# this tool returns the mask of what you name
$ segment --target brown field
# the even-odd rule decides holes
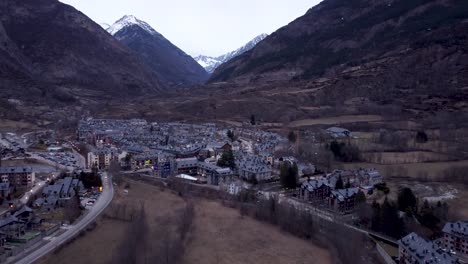
[[[359,122],[374,122],[381,121],[383,117],[376,115],[346,115],[342,116],[332,117],[327,118],[311,119],[295,120],[297,121],[290,122],[288,126],[294,128],[307,126],[322,125],[334,125],[350,123]]]
[[[1,119],[0,120],[0,132],[10,132],[25,131],[29,131],[39,129],[36,125],[29,123],[24,122]]]
[[[58,251],[47,256],[38,262],[41,264],[51,264],[70,263],[71,259],[73,264],[105,263],[112,263],[112,258],[125,235],[129,222],[106,217],[106,213],[111,209],[108,208],[103,216],[99,217],[96,228],[91,231],[86,232],[84,236],[80,236],[70,244]],[[156,226],[163,222],[163,218],[171,219],[175,210],[181,208],[185,203],[181,198],[168,191],[160,191],[159,188],[141,183],[131,181],[128,196],[124,196],[121,191],[116,193],[111,205],[122,204],[126,204],[129,206],[139,206],[143,203],[145,207],[148,221],[151,231],[158,229]]]
[[[430,180],[430,178],[438,177],[444,174],[444,170],[455,167],[461,167],[468,166],[468,159],[463,161],[445,162],[432,162],[422,163],[400,164],[385,165],[372,163],[341,163],[341,166],[346,169],[367,168],[375,168],[382,172],[386,176],[393,176],[393,174],[398,172],[402,167],[404,170],[404,174],[410,178],[416,178],[422,175],[428,176]]]
[[[325,250],[315,246],[310,243],[279,231],[276,227],[256,221],[248,217],[241,217],[238,211],[233,209],[227,208],[216,202],[208,201],[199,201],[196,206],[196,216],[192,235],[187,250],[184,263],[196,264],[200,263],[213,264],[220,264],[224,263],[235,264],[241,264],[298,263],[331,263],[331,259],[329,253]]]
[[[247,217],[241,218],[237,210],[225,207],[218,203],[204,200],[195,200],[195,215],[191,230],[189,231],[183,263],[310,263],[331,263],[330,257],[327,251],[311,243],[282,232],[275,227],[259,222]],[[130,206],[138,206],[144,203],[148,222],[151,241],[162,241],[162,237],[159,233],[162,227],[172,229],[171,223],[176,221],[172,218],[177,210],[184,207],[185,201],[170,191],[139,182],[129,181],[131,185],[128,196],[122,195],[122,190],[117,192],[111,205],[97,221],[97,225],[92,231],[88,231],[58,251],[48,255],[37,262],[41,264],[57,264],[74,262],[78,264],[99,263],[112,263],[112,259],[125,237],[125,230],[130,226],[128,222],[108,217],[112,206],[123,204]]]
[[[384,164],[388,165],[393,164],[422,163],[433,162],[446,161],[451,159],[451,157],[447,155],[432,152],[420,151],[413,151],[409,152],[392,152],[370,153],[363,153],[362,158],[366,161],[372,163]]]

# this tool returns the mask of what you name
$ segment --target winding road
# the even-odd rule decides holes
[[[53,237],[48,243],[25,256],[21,259],[16,259],[9,262],[9,263],[24,264],[28,264],[32,263],[36,261],[47,254],[51,252],[67,241],[75,236],[89,224],[93,222],[97,217],[97,216],[103,212],[105,208],[109,205],[112,200],[114,193],[113,185],[110,177],[104,172],[102,177],[103,185],[103,191],[93,207],[89,210],[85,216],[81,218],[78,222],[73,225],[70,225],[64,233],[56,237]]]

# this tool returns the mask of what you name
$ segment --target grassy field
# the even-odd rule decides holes
[[[58,251],[47,256],[38,262],[42,264],[51,263],[49,264],[69,263],[72,259],[74,264],[103,263],[112,263],[112,258],[118,249],[121,242],[125,237],[125,231],[129,225],[128,221],[107,217],[108,214],[111,214],[112,206],[116,206],[125,204],[128,209],[138,207],[142,204],[144,204],[151,232],[158,230],[163,218],[171,219],[174,211],[182,207],[185,203],[181,198],[169,192],[162,192],[157,187],[135,182],[131,182],[128,196],[122,194],[122,190],[118,190],[111,205],[101,217],[97,221],[97,226],[91,231],[86,232],[84,236],[80,236],[70,244]]]
[[[312,244],[279,231],[273,226],[259,222],[248,217],[241,217],[238,211],[233,209],[227,208],[216,202],[202,200],[196,203],[196,216],[193,230],[187,250],[184,263],[196,264],[200,263],[213,264],[232,264],[237,263],[241,264],[296,263],[332,263],[329,254],[326,250],[317,247]]]
[[[308,126],[321,125],[336,125],[349,123],[360,122],[374,122],[381,121],[383,117],[376,115],[345,115],[341,116],[326,118],[311,119],[297,120],[289,123],[288,127],[295,128]]]
[[[367,168],[375,168],[382,172],[386,176],[391,176],[395,175],[400,172],[402,168],[404,171],[404,175],[410,178],[416,178],[426,174],[429,179],[437,177],[444,174],[444,170],[455,167],[461,167],[468,166],[468,159],[463,161],[445,162],[412,163],[408,164],[396,164],[386,165],[371,163],[341,163],[341,166],[346,169]]]
[[[452,157],[450,156],[433,152],[421,151],[412,151],[408,152],[390,152],[368,153],[363,153],[362,158],[367,161],[372,163],[376,163],[388,165],[395,164],[403,164],[412,163],[412,164],[433,162],[446,161],[451,159]]]
[[[24,122],[1,119],[0,120],[0,132],[10,132],[25,131],[29,131],[39,129],[36,125],[29,123]]]
[[[276,228],[249,218],[241,218],[237,210],[225,207],[218,203],[202,200],[194,200],[194,205],[195,216],[186,241],[183,263],[297,263],[331,263],[328,252],[306,241],[301,240],[280,231]],[[129,222],[117,219],[112,211],[120,205],[126,205],[127,209],[138,207],[144,204],[149,226],[148,235],[150,246],[149,251],[155,251],[160,243],[164,241],[163,229],[174,231],[174,215],[187,204],[182,198],[168,190],[135,181],[129,181],[130,187],[128,196],[124,195],[122,189],[118,190],[111,205],[97,221],[97,225],[93,230],[89,231],[58,251],[43,258],[37,263],[44,264],[56,264],[73,262],[78,264],[97,263],[113,263],[113,256],[117,255],[121,244],[126,238],[125,230],[130,226]]]

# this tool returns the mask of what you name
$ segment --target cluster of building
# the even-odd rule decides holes
[[[123,167],[135,170],[150,169],[153,175],[163,178],[183,174],[197,178],[199,181],[214,185],[218,185],[231,179],[233,175],[237,175],[246,180],[262,181],[272,179],[273,153],[278,146],[287,140],[274,133],[259,130],[237,129],[232,130],[236,136],[236,140],[227,137],[227,129],[218,127],[213,123],[199,124],[171,123],[149,123],[143,120],[136,119],[130,120],[114,120],[88,119],[80,122],[77,135],[79,140],[86,142],[96,148],[87,153],[87,169],[95,168],[102,169],[108,168],[112,162],[117,162]],[[235,165],[230,168],[222,168],[216,164],[225,152],[231,152],[235,158]]]
[[[3,196],[7,196],[14,188],[21,189],[27,188],[31,187],[34,183],[35,179],[35,173],[32,167],[24,166],[11,166],[5,167],[0,167],[0,192],[2,192]]]
[[[356,170],[349,170],[345,171],[341,170],[336,170],[329,174],[317,177],[319,179],[310,179],[304,182],[298,192],[298,197],[306,201],[317,204],[322,204],[327,205],[331,208],[342,213],[349,213],[353,211],[355,206],[355,198],[360,189],[366,195],[372,194],[375,185],[383,182],[383,176],[375,169],[361,169]],[[343,184],[343,186],[336,186],[339,179]]]
[[[85,191],[85,189],[82,182],[78,179],[70,177],[66,177],[58,180],[53,184],[47,186],[43,189],[41,197],[37,199],[32,203],[35,208],[40,208],[45,211],[52,211],[68,202],[71,198]]]
[[[446,223],[442,231],[444,236],[441,239],[433,241],[429,241],[421,237],[414,233],[408,235],[398,241],[399,249],[399,263],[401,264],[432,263],[455,264],[468,259],[468,222],[457,222],[453,223]]]
[[[16,239],[24,235],[27,229],[41,224],[42,221],[43,220],[35,216],[32,209],[26,206],[24,206],[19,210],[12,214],[8,213],[0,218],[0,240],[3,240],[3,244],[8,240]]]

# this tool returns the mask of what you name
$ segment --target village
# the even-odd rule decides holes
[[[376,168],[358,168],[350,170],[332,169],[328,171],[317,169],[314,164],[303,163],[292,155],[290,138],[251,127],[246,128],[219,126],[215,124],[151,123],[141,120],[100,120],[90,119],[80,123],[78,130],[78,139],[94,147],[88,153],[87,168],[110,168],[113,162],[118,164],[130,173],[135,172],[147,177],[164,178],[175,177],[190,184],[205,185],[235,196],[246,190],[254,190],[259,200],[274,196],[282,197],[291,203],[312,206],[319,215],[333,215],[345,224],[358,225],[361,229],[382,234],[386,237],[393,237],[386,241],[397,252],[390,253],[383,250],[378,252],[390,263],[432,263],[456,263],[467,260],[468,252],[468,222],[446,223],[440,236],[431,242],[413,233],[405,236],[406,229],[399,225],[393,230],[382,224],[376,228],[369,222],[382,220],[381,216],[363,216],[361,212],[367,209],[377,207],[384,213],[385,208],[390,207],[391,214],[397,215],[392,221],[401,222],[409,215],[399,204],[394,206],[380,198],[388,191],[384,176]],[[321,132],[331,141],[353,137],[351,131],[344,128],[331,127]],[[439,203],[438,208],[446,206]],[[379,198],[381,205],[375,202]],[[431,216],[439,214],[430,212]]]
[[[12,133],[2,138],[0,153],[2,158],[0,164],[0,262],[5,263],[13,263],[26,252],[32,248],[42,245],[65,233],[71,224],[83,215],[87,215],[101,194],[102,186],[100,175],[86,172],[76,153],[64,151],[61,147],[50,147],[42,151],[33,146],[38,143],[33,140],[29,141],[25,138],[20,138]],[[40,138],[41,146],[45,143]],[[44,136],[39,132],[40,137]]]
[[[79,122],[75,139],[59,141],[42,132],[25,138],[9,135],[2,138],[2,163],[18,165],[0,165],[1,214],[0,219],[0,260],[7,262],[33,246],[49,241],[70,229],[75,221],[80,221],[84,215],[98,214],[95,204],[99,202],[105,180],[109,180],[107,175],[121,174],[165,181],[175,179],[187,184],[210,189],[235,197],[250,193],[256,201],[275,199],[279,202],[293,205],[296,210],[305,210],[315,216],[347,226],[374,237],[387,248],[393,248],[393,252],[383,249],[378,252],[387,263],[459,263],[467,260],[468,254],[468,222],[447,222],[438,236],[430,240],[402,227],[398,223],[403,222],[418,210],[413,203],[407,206],[391,205],[384,194],[389,191],[383,174],[374,168],[341,169],[320,167],[295,157],[291,142],[291,136],[262,130],[253,126],[233,127],[211,123],[196,124],[148,122],[140,119],[122,120],[96,119],[90,118]],[[351,137],[352,132],[344,128],[332,127],[321,132],[330,142]],[[440,204],[430,213],[438,217],[442,214],[445,204]],[[381,215],[390,212],[393,218],[392,229]],[[41,164],[26,164],[32,160]]]

